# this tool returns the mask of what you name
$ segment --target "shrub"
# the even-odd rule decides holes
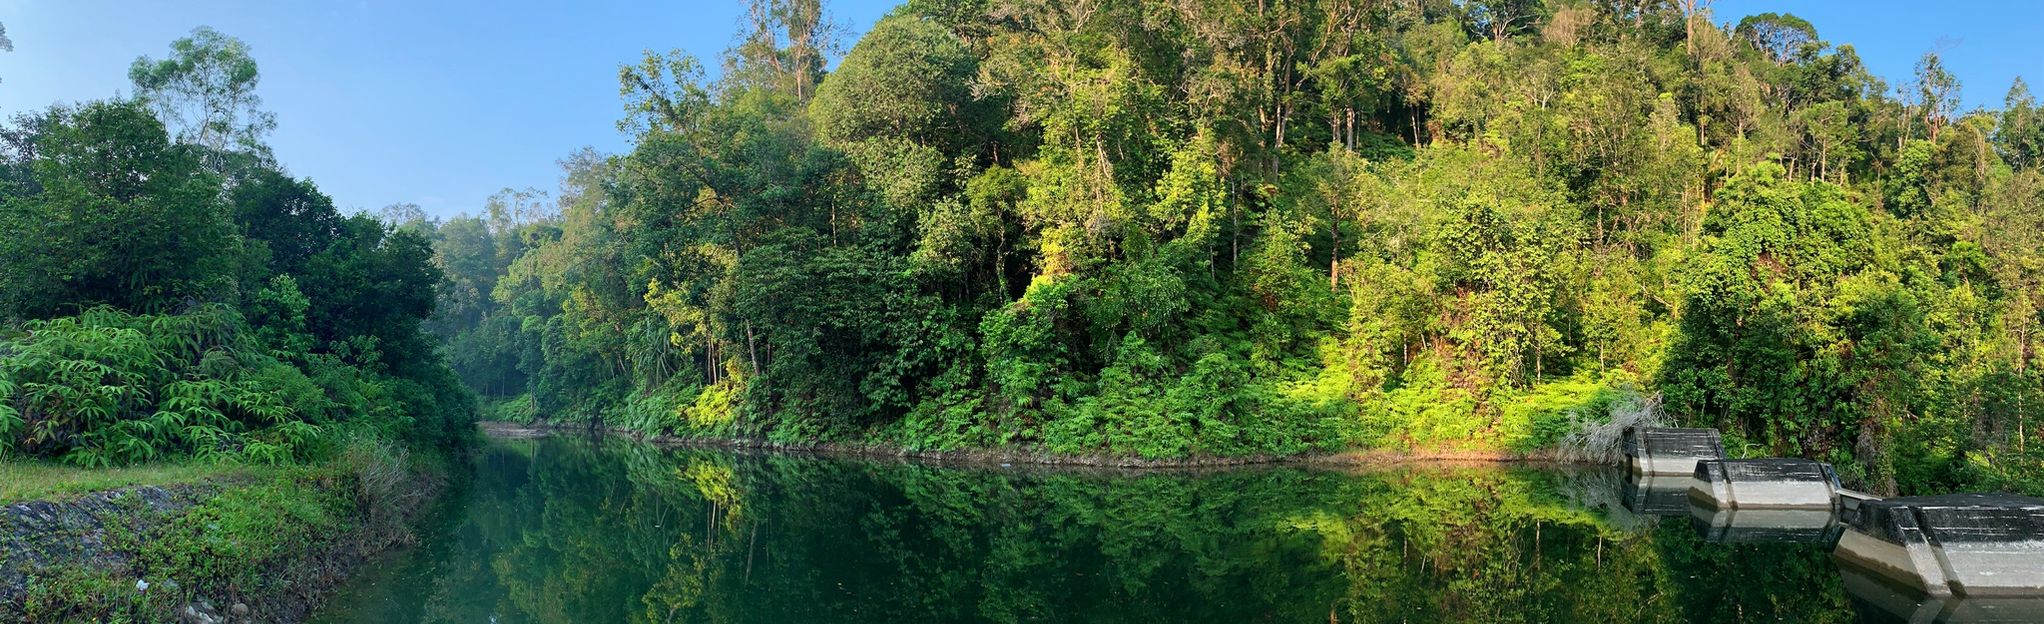
[[[318,445],[322,429],[313,421],[326,418],[335,406],[318,385],[296,368],[272,359],[252,337],[241,317],[228,309],[209,306],[181,315],[137,316],[101,307],[76,316],[27,323],[0,351],[0,449],[92,467],[155,460],[175,455],[219,456],[275,464],[299,457]]]

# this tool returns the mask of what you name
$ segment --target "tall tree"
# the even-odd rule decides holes
[[[759,84],[771,85],[799,101],[805,101],[813,95],[815,85],[821,80],[828,55],[836,44],[837,28],[827,19],[822,0],[749,0],[745,17],[744,40],[731,52],[730,63],[738,73]]]
[[[1935,142],[1943,129],[1951,123],[1960,104],[1960,84],[1958,79],[1947,71],[1939,55],[1932,51],[1920,58],[1915,69],[1915,89],[1914,98],[1919,109],[1919,114],[1927,127],[1930,139]]]
[[[1812,46],[1820,44],[1815,28],[1806,20],[1791,14],[1767,12],[1743,18],[1734,29],[1734,34],[1765,54],[1771,60],[1779,64],[1786,64],[1809,52]]]
[[[209,151],[208,166],[220,166],[224,152],[239,151],[266,154],[268,149],[262,140],[276,126],[274,115],[262,108],[262,98],[255,92],[260,79],[259,69],[246,42],[203,26],[172,43],[170,56],[159,60],[145,56],[136,58],[128,71],[138,99],[155,111],[177,140],[200,145]]]
[[[2004,105],[1996,131],[1995,142],[2001,157],[2016,169],[2030,169],[2044,164],[2044,108],[2039,107],[2023,79],[2017,76],[2005,97]]]

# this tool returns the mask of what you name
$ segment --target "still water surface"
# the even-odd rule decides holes
[[[475,460],[475,473],[427,524],[420,547],[387,557],[351,583],[324,611],[326,622],[1585,622],[1880,622],[1894,617],[1851,591],[1822,543],[1714,544],[1685,517],[1656,519],[1627,512],[1621,478],[1613,472],[1491,467],[1408,467],[1363,471],[1292,467],[1164,472],[1121,472],[1015,467],[955,467],[888,461],[663,449],[629,442],[559,438],[491,441]]]

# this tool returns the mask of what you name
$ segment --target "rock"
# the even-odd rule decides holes
[[[178,512],[218,490],[216,486],[202,485],[170,488],[145,486],[95,493],[60,502],[37,501],[0,505],[0,605],[19,603],[27,594],[27,578],[52,565],[69,565],[105,573],[117,578],[134,578],[129,554],[107,544],[111,534],[145,535]],[[138,579],[135,591],[145,592],[153,582]]]
[[[251,613],[251,609],[246,604],[237,602],[231,606],[230,611],[232,614],[238,617],[246,617]]]
[[[219,624],[223,621],[217,616],[208,612],[197,604],[187,604],[180,614],[181,620],[187,624]]]

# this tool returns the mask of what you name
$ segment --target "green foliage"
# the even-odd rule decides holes
[[[510,399],[490,402],[485,404],[482,411],[483,419],[491,421],[521,423],[531,423],[540,417],[531,394],[525,394]]]
[[[262,100],[255,92],[261,73],[245,42],[202,25],[171,44],[172,54],[164,59],[137,58],[128,70],[138,100],[149,105],[166,124],[173,126],[175,137],[217,153],[230,150],[268,152],[261,138],[276,126],[273,115],[261,109]]]
[[[75,110],[57,110],[29,160],[39,192],[0,203],[0,263],[9,269],[0,275],[0,318],[48,318],[103,304],[143,312],[171,312],[191,300],[212,301],[231,291],[237,270],[239,240],[226,218],[218,177],[202,172],[197,161],[184,147],[171,143],[161,124],[145,110],[130,103],[104,102],[87,104]]]
[[[1825,547],[1803,544],[1728,545],[1705,542],[1686,520],[1621,530],[1617,475],[1474,467],[1407,467],[1356,472],[1290,468],[1112,474],[667,450],[631,444],[556,438],[489,445],[478,459],[473,495],[400,573],[414,581],[339,607],[339,615],[370,619],[411,612],[436,620],[514,619],[651,623],[669,621],[1204,621],[1533,623],[1538,622],[1714,622],[1753,619],[1836,624],[1858,621]]]
[[[269,464],[298,462],[327,451],[331,430],[343,424],[425,446],[451,447],[470,437],[475,400],[443,364],[421,322],[431,315],[442,274],[432,263],[431,243],[417,231],[399,230],[366,216],[344,217],[310,181],[291,178],[269,160],[260,138],[270,124],[255,95],[256,69],[242,42],[202,27],[161,62],[139,58],[131,72],[140,100],[96,102],[20,118],[4,135],[14,149],[3,156],[8,181],[0,189],[0,323],[0,452],[54,458],[77,465],[101,466],[191,457]]]
[[[1721,427],[1742,451],[1833,460],[1853,485],[1894,493],[2005,482],[2035,466],[2027,407],[2040,395],[2036,341],[2044,295],[2037,104],[2019,84],[2001,112],[1959,115],[1956,83],[1931,56],[1911,101],[1893,100],[1852,51],[1791,14],[1757,14],[1728,29],[1665,4],[1641,8],[1502,2],[1374,7],[1292,2],[1251,12],[1229,2],[1105,2],[1091,8],[917,0],[880,21],[825,75],[806,2],[764,12],[714,83],[691,57],[655,54],[619,72],[635,145],[621,156],[575,155],[555,207],[452,220],[435,233],[437,264],[451,278],[434,323],[464,381],[492,397],[531,396],[531,415],[705,435],[869,440],[923,449],[1010,447],[1152,458],[1301,452],[1344,445],[1533,452],[1600,423],[1615,403],[1666,406],[1675,420]],[[396,347],[390,334],[357,330],[322,335],[316,297],[307,320],[318,340],[373,333],[378,354]],[[300,280],[308,297],[329,288]]]
[[[973,154],[998,124],[997,110],[987,100],[973,96],[969,84],[978,70],[978,60],[960,39],[937,24],[910,15],[895,15],[876,23],[818,88],[809,108],[822,141],[848,146],[849,151],[862,152],[860,145],[878,140],[899,140],[934,151],[942,158]],[[883,161],[861,162],[866,175],[884,175],[890,163]]]
[[[1515,396],[1496,397],[1502,401],[1494,436],[1505,447],[1523,451],[1556,448],[1566,436],[1584,427],[1608,422],[1613,409],[1626,399],[1638,396],[1638,385],[1623,371],[1609,373],[1600,379],[1585,372],[1539,384]]]
[[[138,496],[117,497],[112,503],[121,507],[102,516],[105,534],[98,548],[123,563],[114,569],[63,563],[31,570],[24,602],[0,605],[0,616],[18,616],[33,621],[160,622],[181,620],[179,610],[196,600],[249,603],[261,614],[284,614],[295,601],[276,599],[304,590],[304,584],[331,578],[334,561],[400,542],[409,535],[408,517],[436,485],[431,465],[417,461],[403,449],[369,436],[343,433],[332,456],[319,462],[239,470],[208,485],[218,491],[170,514],[145,507]],[[185,479],[206,469],[187,465]]]
[[[303,556],[305,545],[322,542],[322,536],[334,534],[348,525],[357,508],[353,488],[319,481],[347,477],[302,470],[290,471],[252,487],[231,488],[178,516],[168,527],[142,547],[139,559],[142,569],[158,578],[181,579],[181,583],[203,583],[232,591],[236,595],[260,595],[282,561]]]
[[[296,369],[261,354],[239,317],[219,307],[181,316],[132,316],[101,307],[80,316],[28,323],[22,336],[6,343],[6,356],[0,357],[1,403],[9,404],[8,446],[26,455],[60,457],[66,462],[89,467],[150,461],[178,455],[221,456],[260,463],[279,463],[315,450],[321,442],[320,422],[331,407],[323,391]]]

